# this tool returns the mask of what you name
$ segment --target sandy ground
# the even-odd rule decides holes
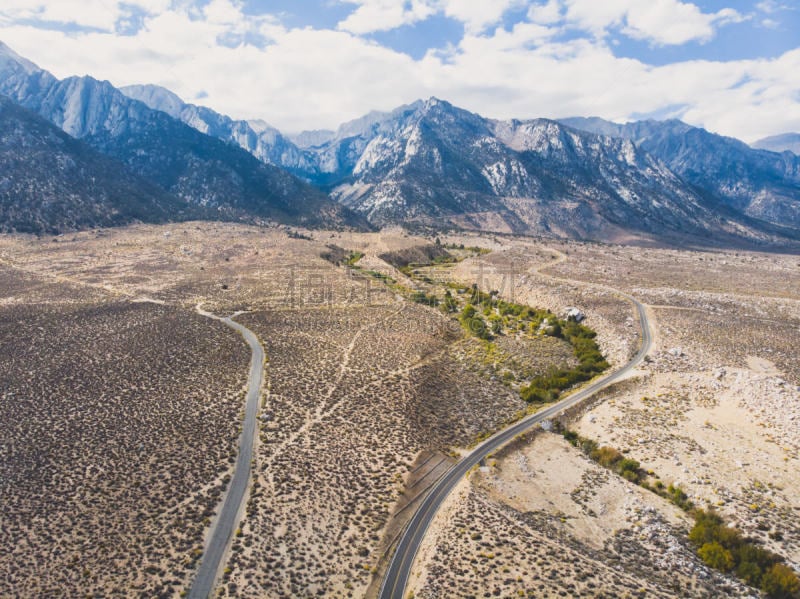
[[[488,287],[499,289],[511,268],[518,273],[514,294],[559,312],[571,304],[584,310],[604,349],[618,365],[636,348],[635,322],[613,289],[630,293],[650,304],[648,311],[655,326],[656,345],[637,375],[603,393],[571,426],[582,435],[622,450],[666,484],[680,484],[699,507],[715,506],[726,519],[800,569],[799,439],[800,391],[795,350],[800,329],[797,257],[740,253],[719,254],[569,243],[508,243],[478,264],[459,265],[465,280],[479,271]],[[412,588],[416,597],[466,597],[490,594],[502,596],[715,596],[753,594],[734,579],[714,574],[700,564],[685,540],[691,523],[677,507],[597,466],[561,438],[542,432],[530,441],[512,446],[471,476],[438,519],[415,568],[417,576]],[[541,554],[555,534],[564,553],[560,565]],[[643,588],[627,583],[626,573]],[[610,567],[619,577],[606,575]]]
[[[619,478],[588,460],[559,436],[541,432],[516,449],[503,452],[462,483],[439,514],[417,559],[412,586],[415,597],[479,597],[483,596],[562,597],[678,596],[717,597],[723,588],[727,594],[746,595],[744,588],[711,572],[700,563],[683,539],[688,517],[666,501]]]
[[[270,359],[253,493],[224,581],[223,595],[268,597],[325,596],[358,597],[373,591],[383,555],[418,488],[424,488],[427,469],[416,470],[430,455],[445,460],[522,409],[517,396],[471,363],[472,355],[435,309],[405,304],[373,279],[356,276],[319,258],[327,244],[368,253],[360,265],[409,282],[376,256],[429,242],[398,230],[376,235],[301,231],[313,241],[288,235],[284,228],[261,229],[228,224],[190,223],[160,227],[139,226],[43,239],[0,236],[0,264],[16,273],[0,292],[0,311],[25,310],[58,296],[62,305],[115,302],[143,309],[193,312],[197,303],[218,314],[235,313],[264,340]],[[646,301],[657,328],[657,346],[637,377],[616,386],[572,425],[584,435],[626,451],[666,482],[680,482],[697,504],[714,504],[731,521],[800,567],[799,469],[800,371],[795,355],[800,333],[800,286],[797,257],[737,252],[705,253],[463,235],[442,237],[442,242],[489,247],[494,252],[442,269],[441,276],[501,291],[505,297],[562,314],[571,305],[584,311],[608,359],[619,366],[635,352],[639,336],[633,308],[615,289]],[[466,480],[437,519],[414,571],[416,597],[525,596],[735,596],[748,593],[734,579],[717,576],[701,566],[684,540],[689,522],[674,506],[600,468],[555,435],[543,433],[505,450]],[[151,572],[116,570],[114,576],[174,597],[190,575],[194,548],[176,566],[171,561],[180,551],[160,553],[143,544],[140,554],[158,559]],[[193,501],[213,504],[231,457],[225,448],[209,463],[207,481],[143,515],[177,514]],[[92,521],[105,512],[89,501],[65,505],[63,513]],[[15,551],[14,563],[27,563],[34,549],[22,543]],[[197,349],[208,353],[211,373],[214,351],[198,342]],[[218,433],[233,442],[225,423]]]
[[[288,597],[307,596],[354,597],[373,592],[386,549],[421,493],[453,459],[454,448],[470,446],[483,432],[497,428],[526,408],[516,392],[493,379],[459,326],[438,310],[405,301],[373,278],[337,267],[320,257],[328,245],[367,252],[361,268],[382,271],[405,283],[411,282],[376,256],[429,242],[398,231],[361,235],[258,228],[216,223],[187,223],[160,227],[142,226],[79,233],[50,239],[16,236],[0,237],[0,264],[33,281],[22,296],[10,284],[0,298],[4,309],[22,309],[57,295],[70,302],[64,288],[74,288],[102,303],[110,300],[140,311],[168,311],[197,321],[195,305],[220,315],[238,313],[237,319],[259,334],[268,354],[267,381],[264,393],[252,493],[223,578],[222,593],[229,596]],[[164,494],[159,505],[145,510],[141,518],[171,517],[179,531],[187,528],[182,517],[194,500],[207,510],[191,523],[191,541],[167,553],[143,545],[142,569],[117,572],[110,566],[90,568],[114,573],[112,578],[96,576],[92,588],[109,591],[119,584],[139,585],[153,596],[175,596],[190,579],[202,533],[217,502],[233,457],[234,435],[220,431],[227,444],[208,457],[214,476],[196,482],[192,493]],[[75,501],[62,506],[68,517],[94,519],[108,512],[94,504]],[[561,347],[547,347],[548,364],[572,359]],[[210,345],[192,344],[213,364],[224,367]],[[23,562],[34,553],[29,545],[19,544],[14,559]],[[240,393],[248,360],[242,352]],[[437,458],[423,466],[426,455]],[[123,548],[139,540],[118,544]]]
[[[721,367],[715,371],[687,374],[655,374],[636,387],[593,409],[579,421],[577,429],[583,434],[607,444],[629,450],[645,467],[658,473],[665,483],[680,484],[697,504],[716,506],[729,520],[789,559],[795,566],[800,565],[799,529],[797,491],[800,486],[800,470],[797,417],[800,394],[774,374]],[[793,405],[793,410],[782,409],[784,404]],[[783,538],[779,541],[774,539],[777,533]]]

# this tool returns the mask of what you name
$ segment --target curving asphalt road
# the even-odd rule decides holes
[[[241,511],[244,505],[246,492],[249,482],[260,391],[264,375],[264,350],[255,334],[245,327],[229,318],[222,318],[203,311],[198,306],[198,312],[206,316],[220,321],[242,334],[252,351],[243,427],[235,470],[227,491],[222,508],[211,527],[211,533],[196,576],[188,593],[189,599],[207,599],[211,594],[225,554],[230,542]]]
[[[639,351],[625,366],[582,389],[546,409],[540,411],[525,418],[492,436],[455,464],[431,489],[422,501],[418,509],[404,530],[384,577],[378,599],[403,599],[416,554],[429,526],[441,505],[457,484],[468,472],[474,466],[490,454],[519,434],[528,430],[538,423],[555,415],[585,399],[624,376],[636,367],[644,358],[651,348],[652,340],[651,330],[644,306],[634,298],[625,294],[620,294],[633,303],[637,309],[642,330],[642,342]]]

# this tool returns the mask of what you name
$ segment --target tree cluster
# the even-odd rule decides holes
[[[710,567],[725,572],[733,572],[750,586],[761,589],[768,597],[776,599],[797,599],[800,595],[800,581],[792,569],[783,563],[782,557],[760,546],[751,540],[744,537],[740,530],[726,525],[720,515],[712,510],[695,510],[695,523],[688,538],[697,548],[698,555]]]

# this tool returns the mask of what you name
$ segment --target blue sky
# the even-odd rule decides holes
[[[112,0],[4,0],[0,8],[0,40],[59,77],[88,74],[118,84],[155,83],[172,89],[187,101],[204,104],[238,118],[262,118],[288,132],[314,128],[330,128],[374,109],[386,110],[431,94],[493,118],[520,118],[595,115],[619,121],[646,116],[683,118],[687,122],[750,141],[768,134],[800,130],[800,4],[794,0]]]
[[[634,58],[656,65],[695,59],[726,60],[753,58],[774,58],[800,45],[800,3],[791,9],[792,0],[781,2],[755,2],[751,0],[707,1],[693,2],[703,13],[714,13],[730,7],[746,18],[739,22],[734,22],[718,28],[710,39],[671,45],[658,44],[646,39],[635,39],[625,35],[620,26],[609,27],[609,40],[617,56]],[[372,33],[367,36],[381,44],[419,59],[429,50],[445,48],[448,44],[457,45],[464,34],[463,22],[456,18],[439,13],[422,20],[386,31]],[[285,24],[295,27],[313,27],[319,29],[333,29],[353,11],[356,5],[343,2],[249,0],[243,3],[244,10],[249,14],[275,13]],[[495,25],[508,30],[526,18],[529,6],[536,3],[530,2],[510,7]],[[577,28],[563,31],[562,40],[586,33]]]

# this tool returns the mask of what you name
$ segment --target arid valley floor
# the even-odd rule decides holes
[[[637,461],[651,483],[681,489],[696,507],[712,506],[726,521],[800,571],[800,275],[800,256],[743,251],[695,251],[472,235],[440,235],[458,262],[400,270],[387,258],[438,244],[396,229],[377,233],[321,232],[194,222],[164,226],[135,226],[39,238],[0,236],[0,556],[0,597],[180,597],[189,589],[236,458],[250,353],[241,336],[197,309],[234,318],[256,334],[268,354],[249,498],[218,583],[220,597],[376,597],[395,539],[430,485],[473,444],[534,408],[522,400],[507,363],[533,376],[575,361],[569,343],[540,333],[498,337],[496,355],[440,308],[412,301],[400,291],[474,285],[514,302],[564,315],[570,306],[582,311],[612,369],[624,365],[638,349],[641,327],[627,293],[646,305],[656,344],[634,375],[606,389],[576,410],[515,440],[471,472],[445,502],[417,555],[408,595],[417,598],[518,597],[757,597],[736,575],[709,569],[689,541],[690,515],[665,498],[598,464],[556,431],[559,427]],[[333,247],[347,251],[346,260],[324,259]]]

